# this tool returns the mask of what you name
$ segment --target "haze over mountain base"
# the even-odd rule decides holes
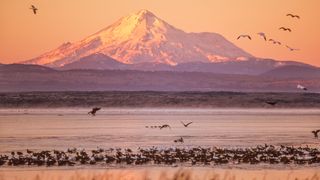
[[[311,67],[287,66],[257,75],[221,74],[202,72],[151,71],[123,70],[56,70],[42,66],[13,64],[14,65],[4,65],[0,66],[0,92],[46,91],[225,91],[270,92],[312,92],[316,93],[320,91],[320,69]],[[307,91],[297,89],[297,83],[307,87]]]

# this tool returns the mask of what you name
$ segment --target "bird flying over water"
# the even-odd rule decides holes
[[[30,9],[33,10],[33,13],[36,14],[38,9],[33,5],[31,5]]]
[[[263,37],[266,42],[267,40],[267,38],[265,33],[261,32],[260,32],[256,34],[260,35],[259,36]]]
[[[305,90],[305,91],[308,90],[307,88],[299,84],[297,86],[298,89]]]
[[[286,16],[291,16],[289,17],[300,19],[300,16],[299,15],[289,14],[291,13],[287,14]]]
[[[170,128],[171,130],[171,127],[167,124],[165,124],[159,127],[161,129],[166,128]]]
[[[186,123],[186,124],[181,121],[181,123],[182,123],[184,127],[188,127],[189,125],[193,123],[193,122]]]
[[[241,38],[247,38],[251,40],[251,36],[247,35],[241,35],[237,37],[237,40]]]
[[[87,113],[90,114],[93,116],[95,116],[97,111],[101,109],[100,107],[95,107],[90,111]]]
[[[287,31],[291,32],[292,30],[290,28],[280,27],[279,30]]]
[[[313,133],[315,138],[318,138],[318,134],[320,131],[320,129],[317,130],[312,131],[312,133]]]
[[[285,46],[291,51],[298,51],[299,49],[289,47],[288,45]]]

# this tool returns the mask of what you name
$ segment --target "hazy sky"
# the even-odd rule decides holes
[[[12,63],[30,59],[55,48],[67,41],[74,42],[94,33],[116,21],[121,17],[142,9],[147,9],[173,26],[188,32],[215,32],[221,34],[241,48],[255,56],[283,60],[296,60],[315,65],[320,66],[320,0],[27,0],[0,0],[0,63]],[[255,33],[263,31],[272,38],[302,50],[291,52],[284,47],[262,41]],[[239,34],[249,34],[253,35],[253,40],[235,40]],[[299,20],[286,17],[287,13],[299,14],[302,18]],[[282,26],[293,28],[293,32],[289,33],[277,30]],[[40,9],[35,16],[29,8],[32,3]]]

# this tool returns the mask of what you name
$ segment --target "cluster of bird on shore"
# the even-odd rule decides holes
[[[266,33],[262,32],[260,32],[256,34],[265,40],[263,41],[268,41],[275,45],[282,45],[283,43],[274,39],[270,38],[267,37]],[[238,40],[241,38],[246,38],[250,40],[252,40],[252,36],[248,34],[242,34],[237,37],[237,41]],[[292,32],[292,29],[287,27],[283,27],[283,26],[279,28],[279,30],[288,32]],[[290,13],[285,16],[298,19],[300,19],[300,16],[298,15],[292,14]],[[285,45],[286,48],[291,51],[297,51],[300,49],[293,48],[287,45]]]
[[[28,149],[26,152],[16,151],[18,152],[13,151],[8,155],[0,155],[0,166],[64,166],[87,165],[168,165],[177,166],[182,164],[185,165],[198,166],[209,165],[236,164],[293,164],[297,165],[316,164],[320,164],[320,150],[316,148],[304,147],[282,146],[278,147],[265,144],[250,148],[220,148],[216,147],[208,148],[199,147],[185,148],[168,148],[160,149],[156,147],[146,148],[139,148],[135,151],[129,149],[113,148],[105,149],[99,148],[89,151],[73,148],[66,151],[55,150],[51,151],[44,151],[36,152]]]

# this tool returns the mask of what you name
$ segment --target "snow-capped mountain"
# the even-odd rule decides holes
[[[246,60],[253,56],[239,48],[220,35],[215,33],[187,33],[174,27],[147,10],[142,10],[138,12],[122,18],[113,24],[102,30],[78,42],[72,43],[68,42],[63,44],[56,49],[33,59],[23,62],[27,64],[33,64],[44,65],[52,67],[60,67],[77,61],[82,58],[90,55],[99,53],[110,57],[122,63],[128,64],[149,63],[165,64],[173,66],[183,63],[196,62],[216,62],[239,61]]]

